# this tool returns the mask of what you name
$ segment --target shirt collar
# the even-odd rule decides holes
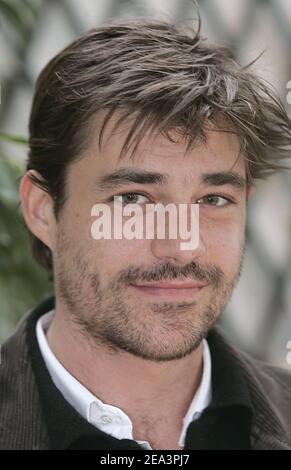
[[[85,419],[94,426],[118,439],[133,439],[133,427],[132,422],[126,413],[123,412],[120,408],[104,403],[94,395],[68,372],[58,360],[51,350],[46,339],[45,332],[54,315],[53,309],[38,319],[36,329],[36,334],[39,347],[43,358],[50,375],[55,385],[70,405]],[[203,369],[201,381],[199,387],[194,396],[186,414],[183,420],[183,425],[179,440],[179,445],[183,447],[188,426],[192,420],[199,418],[202,411],[208,406],[211,401],[212,396],[211,385],[211,358],[209,348],[206,340],[203,340]],[[149,443],[145,441],[136,441],[145,448],[150,449]]]

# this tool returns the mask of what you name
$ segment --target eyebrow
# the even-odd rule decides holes
[[[247,186],[247,182],[245,178],[236,172],[230,171],[222,171],[224,172],[209,173],[202,176],[203,183],[206,184],[217,186],[230,185],[238,189],[243,189]]]
[[[107,190],[114,189],[127,183],[148,184],[166,184],[169,178],[169,174],[163,174],[155,172],[151,172],[144,170],[135,170],[124,168],[122,168],[102,177],[97,180],[97,187],[102,190]]]
[[[170,175],[166,173],[152,172],[144,170],[135,170],[126,168],[122,168],[97,179],[96,185],[99,190],[110,190],[115,189],[127,183],[131,183],[149,185],[164,185],[168,183],[170,178]],[[210,185],[217,186],[230,185],[238,189],[242,189],[246,187],[247,183],[245,178],[237,173],[232,171],[223,171],[221,172],[208,173],[202,174],[201,182],[205,185]]]

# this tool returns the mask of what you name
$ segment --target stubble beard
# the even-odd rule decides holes
[[[180,269],[168,262],[150,269],[133,266],[129,266],[118,274],[105,288],[101,287],[99,272],[92,273],[88,268],[90,264],[76,252],[71,258],[68,264],[68,251],[59,249],[58,265],[55,276],[58,294],[66,306],[75,325],[93,346],[106,348],[111,354],[126,352],[143,359],[158,362],[180,359],[188,355],[197,348],[221,315],[241,274],[244,247],[242,247],[239,267],[231,280],[226,280],[224,274],[220,268],[213,266],[202,266],[194,261]],[[208,295],[200,296],[200,301],[186,302],[144,302],[128,293],[131,281],[166,281],[180,279],[189,279],[208,282]]]

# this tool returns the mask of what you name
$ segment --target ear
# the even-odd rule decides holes
[[[19,194],[22,205],[22,209],[25,222],[31,232],[46,245],[52,250],[56,223],[53,211],[53,202],[51,196],[45,191],[35,184],[30,177],[33,173],[41,179],[39,173],[34,170],[29,170],[22,178],[19,189]]]

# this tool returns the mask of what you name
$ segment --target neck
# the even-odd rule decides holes
[[[103,344],[92,343],[72,320],[70,315],[66,315],[56,307],[55,314],[47,333],[47,339],[51,349],[56,357],[69,372],[73,376],[95,396],[105,403],[121,408],[134,421],[135,416],[149,416],[154,414],[162,417],[168,415],[170,410],[173,417],[180,419],[184,416],[201,381],[203,362],[202,345],[184,358],[160,363],[140,358],[121,350],[114,352]]]

